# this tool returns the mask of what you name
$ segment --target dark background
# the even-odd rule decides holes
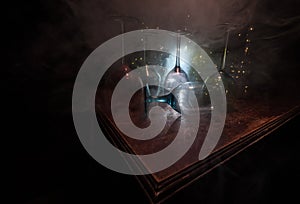
[[[8,174],[3,176],[8,180],[6,191],[8,190],[3,199],[8,198],[11,203],[103,203],[106,198],[113,202],[120,199],[125,203],[146,203],[147,199],[133,176],[122,175],[111,171],[100,165],[89,156],[80,143],[74,129],[71,112],[71,99],[74,80],[81,65],[90,52],[100,44],[119,33],[112,28],[107,28],[99,21],[90,25],[100,23],[98,27],[89,26],[87,19],[93,19],[93,12],[89,18],[88,10],[82,15],[67,2],[84,6],[83,1],[45,0],[47,1],[12,1],[3,8],[5,16],[3,41],[5,56],[2,72],[2,82],[4,91],[3,106],[4,130],[3,137],[9,141],[4,144],[6,150],[5,159],[8,169]],[[168,203],[271,203],[277,201],[288,202],[297,201],[297,185],[300,181],[299,164],[299,116],[277,131],[213,171],[171,199]],[[284,97],[299,98],[299,64],[298,60],[299,38],[299,4],[297,0],[277,2],[264,0],[257,3],[254,17],[249,21],[264,29],[257,39],[267,39],[266,43],[258,40],[257,47],[263,46],[256,61],[260,62],[259,69],[252,73],[257,96],[262,85],[270,87],[270,92],[280,98]],[[115,14],[119,10],[111,5],[106,5],[105,1],[98,1],[101,13],[97,15],[100,19],[111,13]],[[154,19],[149,26],[160,25]],[[89,0],[86,4],[94,5]],[[262,55],[270,52],[270,56]],[[98,33],[100,37],[94,37]]]

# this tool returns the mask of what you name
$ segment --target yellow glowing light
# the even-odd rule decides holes
[[[227,88],[225,91],[226,95],[228,92]]]
[[[238,76],[234,77],[238,79],[240,77]]]
[[[234,73],[236,71],[232,69],[231,72]]]
[[[240,70],[239,70],[236,72],[240,73]]]
[[[245,70],[243,70],[242,72],[244,75],[245,71]]]
[[[247,53],[249,49],[249,47],[245,47],[245,48],[244,52]]]
[[[249,87],[246,85],[245,88],[246,89]]]
[[[241,33],[239,33],[238,35],[240,38],[241,34]]]
[[[241,61],[242,65],[244,62],[245,61]]]
[[[200,55],[200,57],[199,55],[200,59],[204,56]]]
[[[250,41],[250,39],[246,39],[246,42],[249,43]]]
[[[133,62],[130,64],[134,65],[136,63]]]
[[[250,27],[249,30],[252,31],[255,29],[252,27]]]
[[[141,58],[140,56],[140,60],[143,60],[142,56]]]

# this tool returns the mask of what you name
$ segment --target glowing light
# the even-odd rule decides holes
[[[133,62],[130,64],[134,65],[136,63]]]
[[[245,47],[245,48],[244,52],[247,53],[249,49],[249,47]]]
[[[242,65],[244,62],[245,61],[241,61]]]
[[[225,91],[226,95],[228,92],[227,88]]]
[[[245,70],[243,70],[242,73],[245,74]]]
[[[189,14],[188,13],[187,18],[190,18],[192,16]]]
[[[141,39],[142,43],[144,40],[142,37]]]
[[[250,27],[249,30],[252,31],[255,29],[252,27]]]
[[[239,70],[236,72],[240,73],[242,71]]]
[[[240,77],[238,76],[234,77],[238,79]]]
[[[141,56],[140,58],[141,62],[143,59]]]
[[[232,69],[231,72],[234,73],[236,71]]]
[[[199,55],[200,59],[204,56],[200,55],[200,57]]]
[[[245,89],[249,88],[248,87],[248,85],[245,85]]]
[[[250,43],[250,39],[246,39],[246,42],[249,43]]]
[[[241,33],[239,33],[238,36],[241,37]]]

